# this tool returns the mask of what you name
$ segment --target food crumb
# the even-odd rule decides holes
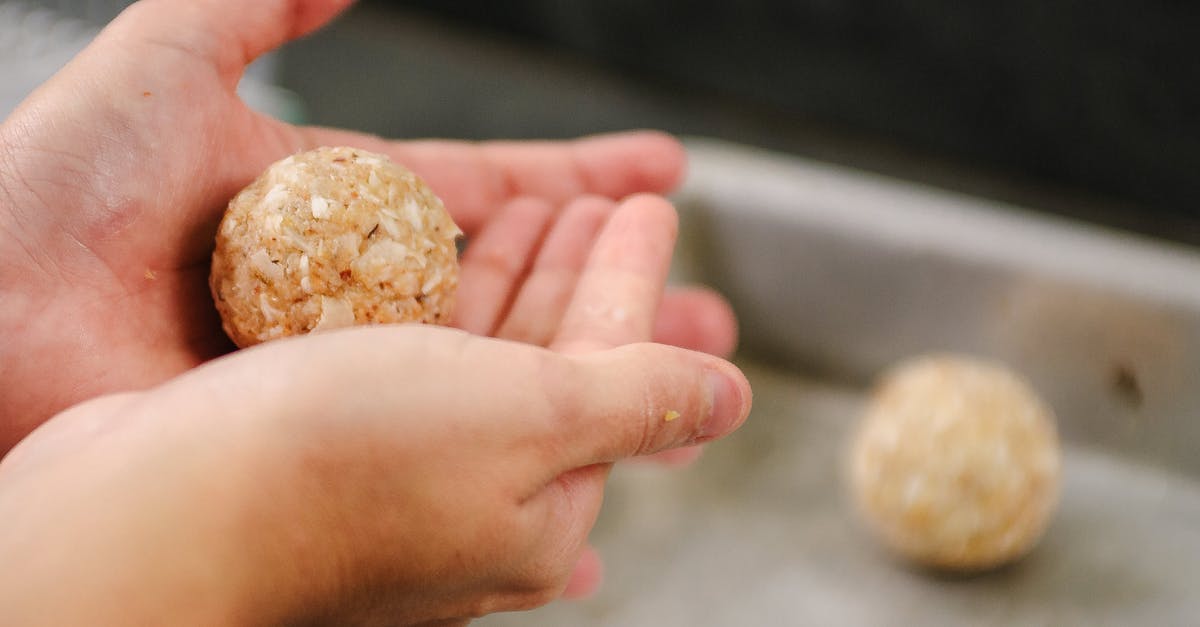
[[[664,416],[664,421],[669,422],[674,420],[680,417],[681,415],[680,413],[674,410],[668,410]]]
[[[147,268],[144,272],[144,278],[147,280],[156,280],[156,274],[152,269]]]

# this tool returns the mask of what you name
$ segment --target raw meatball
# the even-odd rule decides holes
[[[855,500],[869,523],[891,549],[922,565],[952,570],[975,571],[996,567],[1026,554],[1041,536],[1057,503],[1061,456],[1052,413],[1022,379],[999,365],[949,356],[928,356],[903,363],[885,377],[875,394],[852,446],[851,479]]]
[[[218,231],[210,279],[212,293],[226,332],[241,348],[280,337],[361,324],[413,322],[446,323],[451,315],[458,278],[456,240],[461,233],[439,200],[417,176],[383,156],[352,148],[322,148],[292,156],[276,163],[231,201]]]

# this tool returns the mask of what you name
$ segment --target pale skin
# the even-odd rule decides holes
[[[662,292],[676,229],[674,209],[660,196],[682,177],[683,150],[665,135],[637,133],[558,143],[393,142],[339,130],[293,127],[246,109],[233,89],[251,59],[326,22],[349,3],[343,0],[142,0],[0,126],[0,456],[0,607],[17,624],[456,624],[491,611],[536,607],[564,593],[585,594],[599,582],[598,560],[586,545],[612,461],[661,452],[688,459],[687,447],[726,435],[746,419],[751,395],[742,373],[720,357],[732,350],[736,331],[727,305],[711,292],[694,288]],[[454,329],[409,326],[354,329],[277,342],[230,354],[205,285],[213,232],[227,199],[275,159],[319,145],[351,145],[388,154],[425,178],[469,236]]]

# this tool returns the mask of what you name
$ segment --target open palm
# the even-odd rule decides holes
[[[254,2],[207,0],[141,0],[108,27],[87,50],[27,100],[0,129],[0,213],[0,456],[33,428],[64,407],[98,394],[153,385],[232,349],[221,330],[206,285],[213,235],[226,201],[270,163],[290,153],[323,145],[351,145],[388,154],[425,178],[478,248],[465,257],[458,324],[467,330],[547,345],[561,335],[558,325],[579,269],[614,205],[596,198],[669,190],[681,178],[684,154],[673,139],[647,133],[591,138],[568,143],[518,143],[392,142],[347,131],[294,127],[248,109],[234,91],[245,66],[257,56],[320,26],[350,3],[345,0],[265,0]],[[733,325],[723,302],[708,292],[692,290],[667,295],[653,333],[656,339],[720,353],[733,346]],[[596,310],[618,324],[627,313]]]

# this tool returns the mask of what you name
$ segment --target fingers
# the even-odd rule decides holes
[[[602,227],[614,210],[614,203],[600,197],[583,197],[568,206],[546,236],[540,252],[504,320],[493,334],[497,337],[542,346],[549,344],[556,335],[590,251]],[[736,322],[730,306],[720,295],[706,288],[676,288],[666,292],[654,324],[653,340],[723,357],[732,354],[736,342]],[[471,310],[471,304],[489,298],[496,302],[508,298],[506,290],[514,289],[514,281],[491,281],[495,286],[489,291],[476,292],[472,287],[476,279],[468,278],[467,299],[460,298],[460,307],[466,301],[468,316],[487,318],[485,322],[457,324],[462,328],[481,334],[492,326],[498,307],[486,306],[486,312]],[[669,465],[682,466],[694,462],[702,453],[700,446],[671,449],[652,456],[652,460]],[[481,235],[481,240],[508,228],[492,226]],[[625,339],[630,342],[648,339],[633,331]],[[497,218],[497,225],[510,221],[511,211]],[[464,276],[477,276],[464,265]],[[649,260],[648,267],[658,267],[654,260]]]
[[[199,56],[215,65],[227,86],[235,86],[246,65],[261,55],[320,27],[350,5],[354,0],[257,0],[253,2],[230,2],[222,0],[151,0],[136,3],[114,23],[115,31],[125,36],[168,49]]]
[[[737,339],[737,322],[731,307],[719,294],[707,288],[699,287],[669,288],[660,305],[653,332],[653,341],[681,347],[727,358],[735,351]],[[685,466],[694,462],[701,456],[703,448],[698,445],[665,451],[652,455],[647,459],[671,466]]]
[[[653,341],[699,351],[727,358],[734,352],[737,342],[737,323],[733,310],[725,299],[711,289],[700,287],[669,288],[661,302],[654,326]]]
[[[646,343],[571,356],[578,369],[571,395],[561,400],[561,417],[555,424],[554,436],[558,446],[569,452],[560,471],[589,464],[604,463],[710,441],[732,432],[746,419],[751,403],[751,390],[743,374],[733,365],[718,358],[667,346]]]
[[[662,290],[669,268],[678,226],[677,216],[672,206],[659,196],[639,195],[624,201],[604,227],[597,239],[551,347],[563,351],[577,351],[611,347],[650,339]]]
[[[513,304],[505,321],[496,332],[497,337],[542,346],[548,345],[556,333],[596,239],[615,206],[614,202],[598,197],[584,197],[570,204],[563,212],[548,234],[532,268]]]
[[[530,259],[538,247],[553,215],[552,206],[538,199],[519,199],[509,204],[476,238],[470,241],[462,261],[453,325],[476,335],[491,335],[512,301],[512,296],[524,279]]]
[[[329,145],[348,145],[386,154],[422,177],[442,200],[460,227],[470,236],[491,218],[507,201],[520,196],[535,196],[560,207],[578,196],[591,194],[616,199],[643,192],[664,193],[673,190],[683,178],[686,156],[682,146],[676,139],[662,133],[642,131],[594,136],[570,141],[516,141],[473,143],[449,141],[421,141],[395,142],[354,132],[332,129],[305,128],[296,130],[296,151]]]

